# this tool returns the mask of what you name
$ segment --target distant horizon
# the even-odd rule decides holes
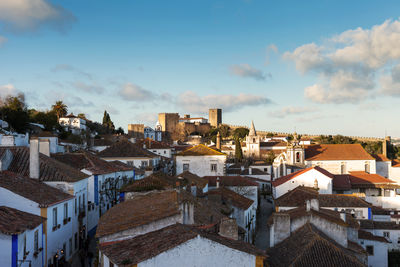
[[[23,92],[30,107],[42,110],[48,109],[58,100],[63,100],[74,114],[85,113],[89,119],[101,122],[104,110],[108,112],[115,124],[126,130],[129,123],[143,123],[154,128],[158,113],[171,112],[206,117],[208,108],[218,107],[223,109],[223,122],[228,124],[249,125],[253,119],[257,129],[279,132],[294,132],[316,134],[375,137],[400,136],[400,125],[396,123],[400,108],[400,19],[397,11],[400,7],[399,1],[342,1],[327,2],[314,0],[305,2],[294,1],[273,3],[255,0],[187,1],[168,1],[152,0],[141,2],[122,0],[117,4],[102,0],[92,3],[75,0],[48,0],[22,1],[2,0],[0,6],[0,97]]]

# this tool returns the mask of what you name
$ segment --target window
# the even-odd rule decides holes
[[[254,139],[253,137],[253,143],[257,142],[256,141],[255,137]]]
[[[183,164],[183,171],[189,171],[189,165],[190,164],[187,163]]]
[[[390,238],[390,232],[385,232],[387,231],[383,232],[383,236],[386,238]]]
[[[65,221],[68,217],[68,203],[65,203],[64,206],[64,219]]]
[[[398,237],[398,244],[400,244],[400,237]]]
[[[26,249],[26,235],[24,235],[24,246],[23,250],[24,254],[23,255],[25,256],[27,252]]]
[[[359,218],[363,218],[363,214],[362,210],[356,210],[355,213],[355,217],[361,219]]]
[[[39,246],[39,242],[38,244],[39,240],[38,231],[37,229],[34,233],[34,252],[38,252]]]
[[[374,247],[370,245],[367,245],[366,248],[368,255],[374,255]]]
[[[166,154],[166,151],[164,149],[164,154]]]
[[[300,152],[296,152],[296,162],[299,163],[300,161]]]
[[[211,164],[211,171],[213,172],[217,172],[217,164]]]
[[[86,201],[85,194],[84,192],[82,196],[83,198],[83,202],[82,203],[83,207],[83,211],[87,210],[86,209]]]
[[[58,225],[57,220],[57,207],[56,207],[54,208],[53,209],[53,227],[56,227]]]
[[[146,161],[141,161],[141,166],[143,167],[147,167],[148,166],[148,162]]]

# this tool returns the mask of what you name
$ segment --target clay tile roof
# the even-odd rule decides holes
[[[358,230],[358,237],[359,239],[370,240],[386,243],[390,243],[385,237],[373,235],[372,233],[362,230]]]
[[[7,235],[19,234],[27,230],[32,230],[44,222],[46,219],[42,217],[29,213],[24,212],[16,209],[4,206],[0,206],[0,232]]]
[[[369,230],[375,229],[379,229],[396,230],[400,230],[400,225],[393,221],[382,221],[364,220],[359,220],[361,229],[371,229]]]
[[[390,215],[391,211],[387,209],[385,209],[381,207],[376,206],[372,206],[371,208],[372,214],[377,215]]]
[[[181,152],[176,155],[179,156],[204,156],[221,155],[225,156],[227,155],[223,153],[208,147],[202,144],[200,144],[198,145]]]
[[[39,160],[40,158],[40,174],[39,181],[57,181],[74,182],[79,181],[88,177],[88,176],[79,170],[45,155],[40,153]],[[1,147],[0,150],[9,150],[13,154],[13,158],[8,170],[19,174],[23,176],[29,176],[29,164],[30,160],[29,157],[30,152],[29,148],[25,147]]]
[[[133,166],[131,166],[127,164],[117,160],[113,161],[108,161],[109,164],[111,164],[120,171],[128,171],[135,170],[135,174],[144,173],[144,171],[137,168]]]
[[[374,154],[372,155],[378,163],[378,161],[390,161],[385,155],[381,154]]]
[[[153,222],[162,219],[179,214],[180,212],[178,208],[177,195],[177,191],[164,191],[160,192],[152,192],[145,195],[141,195],[125,201],[113,207],[102,216],[99,221],[96,236],[101,237],[106,236]]]
[[[354,257],[352,252],[340,245],[320,231],[315,227],[309,223],[307,223],[295,231],[286,239],[272,248],[267,249],[267,253],[269,256],[266,260],[270,267],[305,266],[339,266],[358,267],[365,266],[358,259]]]
[[[217,189],[211,190],[207,193],[210,195],[220,195],[222,199],[224,202],[228,202],[232,205],[241,209],[246,210],[251,207],[251,206],[254,202],[254,201],[239,194],[233,191],[223,187]]]
[[[265,253],[250,244],[235,240],[228,239],[214,234],[207,233],[191,226],[179,224],[175,224],[156,231],[121,241],[100,244],[100,251],[109,258],[114,264],[121,265],[127,263],[132,266],[161,254],[199,236],[221,244],[227,247],[253,255],[266,257]],[[182,257],[191,257],[191,255],[183,254]],[[193,258],[193,263],[195,266],[195,258]]]
[[[97,154],[99,157],[106,158],[122,158],[126,157],[139,158],[152,158],[159,157],[159,156],[149,151],[138,144],[130,142],[129,140],[123,139],[113,144],[109,147],[102,151]]]
[[[33,201],[39,204],[39,207],[48,207],[75,197],[60,190],[50,186],[46,184],[35,179],[28,178],[9,171],[2,171],[0,174],[0,187],[4,188],[21,196],[28,199]]]
[[[234,186],[258,186],[258,183],[257,183],[246,177],[240,176],[204,176],[203,179],[207,180],[209,185],[215,187],[217,179],[219,178],[220,186],[227,186],[225,187]]]
[[[352,186],[356,185],[373,184],[396,184],[396,182],[392,180],[386,178],[377,174],[373,174],[367,173],[363,171],[351,171],[349,176]]]
[[[136,143],[142,147],[144,146],[142,145],[146,145],[146,148],[149,149],[171,149],[171,146],[163,142],[156,141],[149,138],[145,138],[147,139],[141,139],[136,141]]]
[[[93,145],[96,146],[111,146],[113,143],[113,141],[109,139],[93,139]]]
[[[58,136],[48,131],[43,131],[37,134],[32,135],[32,136],[37,137],[56,137]]]
[[[400,160],[396,159],[395,159],[393,160],[392,161],[392,167],[397,167],[395,168],[400,167]]]
[[[332,194],[319,194],[318,191],[312,188],[301,186],[299,186],[294,189],[288,192],[275,200],[276,206],[285,207],[294,207],[303,206],[306,200],[314,199],[318,199],[320,207],[371,207],[371,205],[367,202],[358,197],[350,195]]]
[[[174,177],[180,181],[182,180],[182,179],[187,181],[187,184],[190,185],[194,184],[195,185],[199,188],[203,189],[208,183],[208,181],[188,171],[186,171]]]
[[[364,150],[364,148],[359,144],[322,144],[318,145],[311,145],[305,148],[305,161],[313,161],[334,160],[374,160],[374,158]]]
[[[350,190],[351,188],[351,184],[350,179],[348,174],[345,174],[341,175],[334,175],[333,184],[333,189],[336,190]]]
[[[164,179],[158,175],[154,174],[152,174],[142,179],[133,181],[133,182],[124,186],[119,190],[122,192],[140,192],[156,190],[163,190],[169,188],[171,188],[170,184]]]
[[[329,172],[326,170],[317,166],[313,167],[311,167],[301,170],[298,171],[282,177],[278,178],[275,180],[271,182],[274,187],[278,186],[296,177],[313,169],[319,172],[332,179],[334,178],[334,175]]]
[[[52,155],[53,158],[70,166],[79,170],[85,169],[91,172],[92,174],[97,175],[111,173],[119,171],[119,168],[112,164],[88,152],[83,151],[79,153],[72,153],[56,154]]]

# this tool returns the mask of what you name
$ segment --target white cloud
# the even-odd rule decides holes
[[[268,114],[271,115],[273,117],[279,118],[283,118],[287,116],[298,115],[302,115],[308,113],[313,113],[317,111],[318,111],[318,109],[314,107],[309,107],[291,106],[286,106],[288,107],[283,107],[282,109],[271,112]]]
[[[373,26],[371,29],[366,29],[358,28],[354,30],[349,30],[327,39],[324,45],[318,45],[314,43],[305,44],[297,48],[293,51],[284,53],[283,58],[294,62],[297,70],[302,74],[311,73],[316,73],[319,80],[317,83],[304,89],[305,96],[311,100],[318,103],[344,103],[348,102],[353,103],[358,102],[374,95],[376,87],[375,81],[377,77],[381,84],[382,88],[381,92],[392,95],[400,96],[400,70],[397,75],[394,70],[391,75],[381,75],[391,64],[400,62],[400,21],[394,21],[388,20],[381,24]],[[394,79],[395,75],[399,80]]]
[[[16,95],[21,92],[19,92],[14,85],[10,84],[6,84],[4,85],[0,85],[0,97],[2,98],[13,95]]]
[[[3,44],[7,42],[7,38],[6,38],[2,36],[0,36],[0,47],[3,45],[5,45]]]
[[[71,83],[72,86],[80,90],[82,90],[88,93],[94,93],[101,94],[105,91],[104,87],[92,84],[88,84],[81,81],[76,81]]]
[[[246,106],[255,106],[266,105],[272,102],[266,97],[249,94],[244,94],[242,93],[236,96],[234,95],[214,95],[198,96],[195,92],[191,91],[186,91],[177,97],[176,106],[183,108],[186,112],[201,113],[207,113],[209,108],[214,107],[218,107],[222,109],[227,112],[240,109]]]
[[[68,11],[59,5],[55,5],[46,0],[0,0],[0,20],[4,25],[5,29],[13,31],[29,31],[36,30],[44,25],[48,25],[60,31],[64,31],[68,25],[77,19]]]
[[[68,64],[59,64],[57,65],[50,70],[53,72],[72,72],[80,75],[92,80],[93,78],[93,76],[91,74],[80,69]]]
[[[156,96],[150,91],[147,90],[135,84],[131,83],[126,83],[126,84],[122,86],[122,88],[118,93],[123,99],[131,101],[149,101],[154,100]]]
[[[268,79],[266,78],[271,78],[271,74],[264,74],[262,71],[255,68],[254,68],[248,64],[242,64],[238,65],[234,65],[230,67],[230,69],[231,73],[237,76],[243,77],[247,77],[262,81]]]

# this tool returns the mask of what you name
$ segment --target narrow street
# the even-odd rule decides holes
[[[257,248],[264,250],[268,248],[269,248],[269,230],[267,225],[267,221],[272,213],[273,211],[273,205],[266,199],[271,199],[271,197],[267,196],[265,200],[262,196],[259,205],[260,203],[260,213],[257,219],[257,228],[255,244]]]

